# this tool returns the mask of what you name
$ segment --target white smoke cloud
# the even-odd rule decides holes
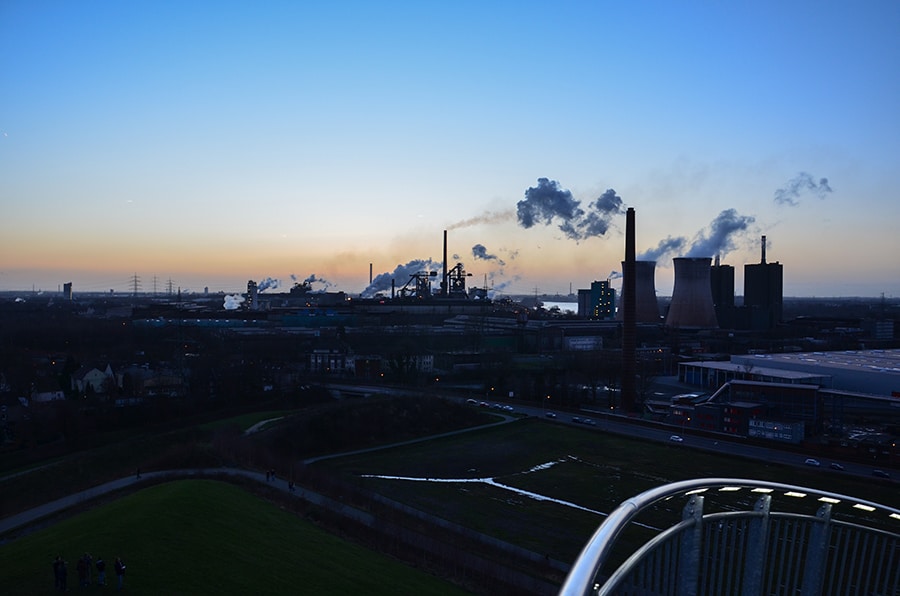
[[[259,282],[257,288],[260,293],[265,291],[269,289],[277,289],[280,285],[280,281],[277,279],[268,277]]]
[[[442,263],[429,258],[427,259],[414,259],[405,264],[399,264],[393,272],[387,272],[379,274],[375,277],[370,285],[361,292],[361,297],[371,297],[379,292],[391,290],[392,282],[396,282],[396,287],[401,287],[409,281],[412,275],[423,271],[428,272],[437,271],[442,269]]]
[[[242,303],[245,301],[244,297],[238,294],[233,295],[225,295],[223,305],[225,310],[236,310],[240,308]]]

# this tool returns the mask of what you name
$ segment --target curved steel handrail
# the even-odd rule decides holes
[[[594,581],[610,553],[617,537],[632,519],[639,513],[661,500],[705,489],[727,487],[753,488],[801,492],[843,501],[848,501],[887,512],[900,521],[900,509],[842,494],[796,485],[750,479],[713,477],[675,482],[650,489],[625,501],[604,520],[583,548],[572,567],[559,593],[562,596],[578,596],[590,594]]]

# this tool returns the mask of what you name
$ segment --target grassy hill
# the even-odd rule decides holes
[[[52,560],[60,553],[68,562],[69,591],[81,593],[101,593],[114,590],[115,578],[111,563],[119,555],[127,564],[125,587],[128,594],[349,594],[465,594],[460,589],[426,573],[336,537],[306,521],[232,485],[210,480],[185,480],[151,487],[71,518],[0,547],[0,591],[7,594],[40,594],[53,592]],[[107,564],[107,587],[78,588],[75,562],[85,552],[103,556]]]

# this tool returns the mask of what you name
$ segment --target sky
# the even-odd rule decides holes
[[[444,229],[448,234],[448,266],[462,263],[472,284],[502,294],[565,294],[621,273],[626,208],[635,208],[637,255],[657,258],[656,292],[671,295],[674,256],[716,257],[735,268],[737,295],[743,293],[743,264],[760,262],[760,235],[767,235],[767,261],[783,263],[785,296],[900,296],[900,3],[891,0],[616,2],[597,1],[309,2],[1,0],[0,22],[0,291],[55,291],[69,281],[76,292],[129,291],[240,292],[253,279],[270,292],[306,280],[319,290],[372,294],[371,278],[406,283],[411,270],[441,269]]]

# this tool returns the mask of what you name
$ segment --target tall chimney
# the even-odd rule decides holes
[[[761,241],[761,264],[766,264],[766,236],[762,234]]]
[[[625,253],[625,258],[623,270],[623,297],[624,301],[623,342],[623,351],[622,408],[627,412],[633,411],[636,400],[636,286],[635,213],[634,208],[629,207],[626,212]]]
[[[443,274],[441,284],[441,290],[440,292],[442,296],[447,296],[449,292],[448,289],[448,275],[447,252],[447,230],[443,230]]]
[[[660,324],[660,315],[655,286],[655,261],[636,260],[634,266],[635,276],[635,322]],[[628,301],[623,279],[623,291],[619,301],[623,306],[616,312],[616,320],[624,321],[624,304]],[[623,260],[622,265],[623,272],[626,266]]]

